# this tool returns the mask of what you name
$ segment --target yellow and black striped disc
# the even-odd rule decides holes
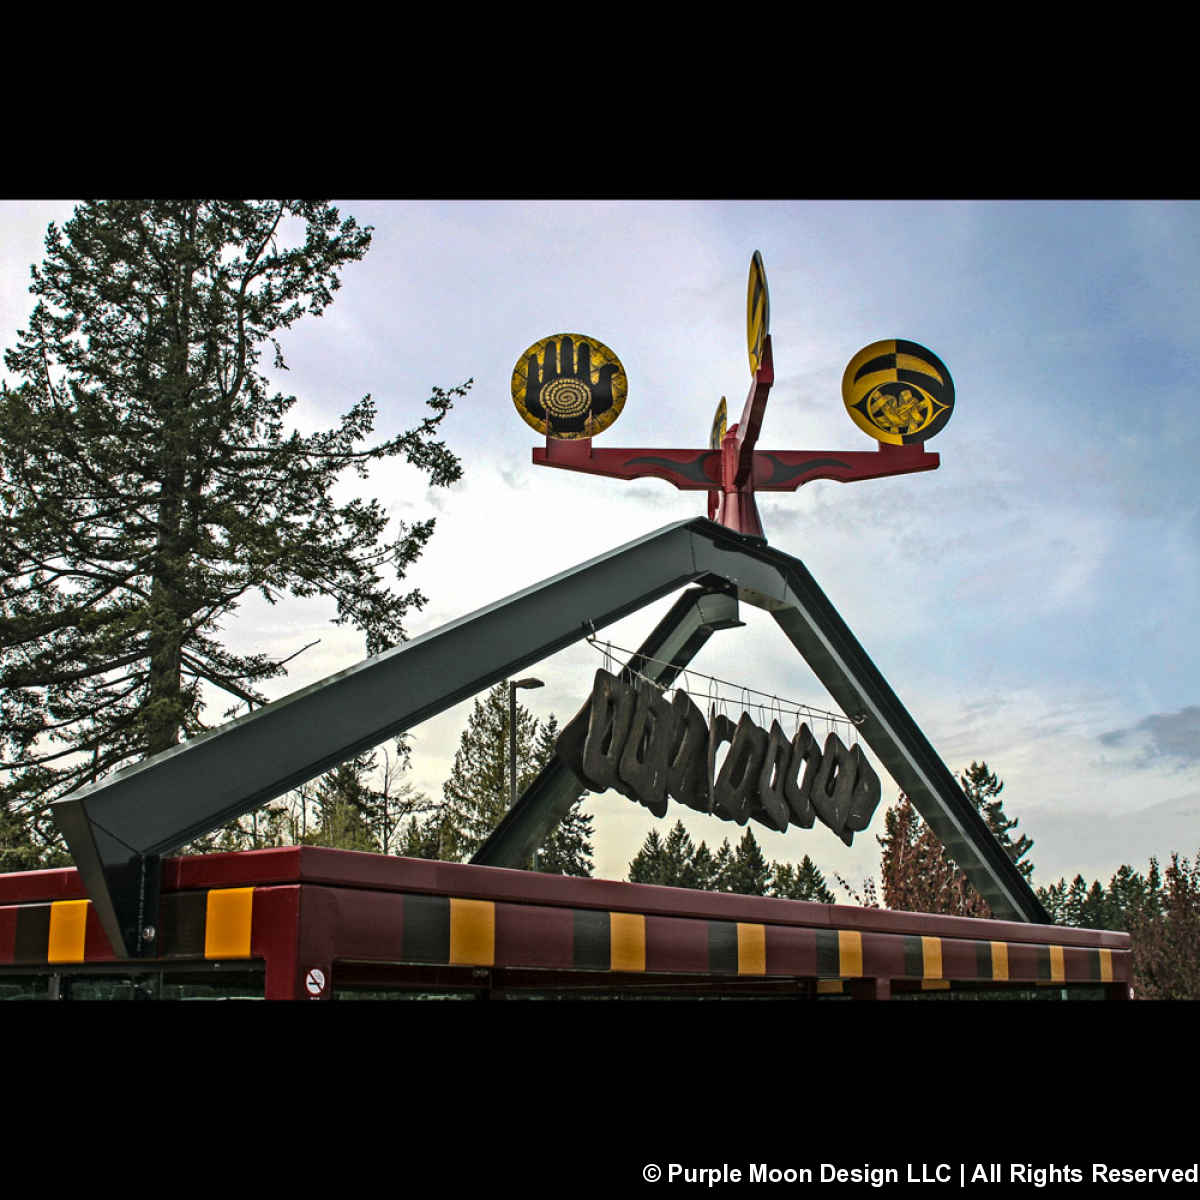
[[[627,396],[628,382],[623,366],[613,351],[597,339],[584,335],[565,333],[543,338],[532,346],[519,358],[513,371],[511,387],[514,403],[523,420],[540,433],[563,441],[589,438],[608,428],[621,413]]]
[[[727,431],[727,411],[726,398],[722,397],[716,409],[710,434],[710,448],[714,450],[720,450]]]
[[[859,428],[881,442],[898,445],[923,442],[941,431],[953,412],[955,395],[953,381],[943,362],[928,349],[916,343],[902,340],[889,340],[872,343],[854,356],[847,367],[842,382],[843,399],[850,417]]]
[[[749,274],[747,308],[747,330],[750,370],[752,377],[756,375],[761,365],[765,340],[769,332],[769,296],[765,271],[761,254],[756,250],[753,256]]]

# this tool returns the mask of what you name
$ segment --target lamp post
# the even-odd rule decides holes
[[[510,810],[515,804],[517,796],[517,748],[516,725],[516,689],[532,689],[544,686],[544,681],[531,677],[523,679],[509,682],[509,759],[510,781]],[[533,861],[535,872],[537,869],[537,852],[535,848]]]

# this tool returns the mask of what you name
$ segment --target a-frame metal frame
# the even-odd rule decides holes
[[[700,517],[665,527],[315,684],[54,803],[54,813],[115,953],[128,958],[155,954],[160,857],[341,763],[687,584],[700,584],[707,601],[690,592],[653,633],[640,653],[684,665],[713,629],[734,620],[726,596],[767,609],[923,817],[999,918],[1050,923],[1043,907],[873,663],[800,561]],[[523,862],[542,827],[551,827],[567,792],[583,786],[559,773],[557,790],[547,786],[519,806],[476,861]]]

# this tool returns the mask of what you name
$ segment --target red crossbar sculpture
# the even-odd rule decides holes
[[[896,445],[881,442],[874,451],[755,450],[774,374],[770,335],[764,339],[762,362],[753,379],[740,421],[729,428],[718,449],[593,448],[592,439],[560,440],[547,436],[545,448],[533,448],[533,464],[626,479],[650,476],[666,480],[678,489],[708,491],[708,516],[741,535],[766,541],[755,500],[756,491],[793,491],[814,478],[850,482],[929,470],[939,467],[939,454],[926,452],[922,444]]]

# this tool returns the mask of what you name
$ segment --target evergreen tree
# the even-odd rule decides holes
[[[824,876],[806,854],[797,868],[789,864],[772,863],[772,880],[771,895],[782,898],[834,904],[837,899],[827,885]]]
[[[979,917],[990,916],[990,910],[982,898],[970,885],[965,876],[946,856],[940,841],[920,818],[907,796],[901,794],[898,803],[885,813],[885,835],[877,839],[881,847],[881,874],[884,905],[891,909],[916,912],[937,912]]]
[[[1081,915],[1081,927],[1095,929],[1108,929],[1113,927],[1109,910],[1109,900],[1099,880],[1095,880],[1089,887],[1082,906]]]
[[[666,886],[773,896],[833,903],[835,899],[821,873],[806,854],[798,869],[790,864],[767,863],[749,827],[735,851],[725,839],[715,857],[703,841],[697,848],[681,821],[677,821],[665,840],[652,828],[628,868],[629,881]]]
[[[510,809],[509,736],[510,706],[508,681],[496,685],[482,701],[477,698],[462,737],[452,772],[443,787],[443,799],[423,820],[410,822],[404,833],[403,854],[454,861],[469,861]],[[546,873],[590,877],[593,869],[593,818],[582,810],[583,792],[538,852],[538,870]],[[559,722],[552,713],[544,726],[518,701],[516,707],[518,799],[553,754]]]
[[[650,830],[638,854],[630,863],[628,877],[631,882],[647,883],[680,888],[703,889],[712,887],[712,857],[703,841],[698,849],[681,822],[677,821],[664,843],[654,828]]]
[[[1088,884],[1081,874],[1077,874],[1068,887],[1063,908],[1063,923],[1073,927],[1083,927],[1084,923],[1088,890]]]
[[[432,814],[423,818],[414,816],[403,826],[398,844],[397,853],[404,857],[437,860],[442,859],[442,828],[436,811]]]
[[[469,861],[510,808],[509,742],[509,686],[506,680],[496,685],[482,700],[476,699],[467,725],[462,734],[451,774],[443,786],[443,801],[434,819],[440,830],[440,857],[448,861]],[[537,720],[519,702],[516,707],[518,797],[538,771]]]
[[[667,838],[663,848],[663,871],[665,878],[661,881],[671,886],[696,889],[703,886],[696,869],[695,862],[697,847],[681,822],[678,819]]]
[[[431,807],[428,799],[403,778],[410,766],[406,738],[397,738],[392,747],[383,746],[346,762],[262,808],[253,811],[187,845],[182,852],[190,854],[256,849],[275,846],[308,845],[391,854],[404,853],[399,847],[405,838],[404,824],[414,822]]]
[[[362,630],[370,654],[404,640],[404,614],[424,601],[419,592],[395,593],[383,573],[402,578],[433,532],[432,520],[401,527],[389,544],[381,544],[389,516],[375,501],[334,502],[333,485],[349,467],[364,475],[372,463],[401,456],[442,486],[460,476],[459,460],[436,437],[439,423],[466,387],[434,392],[427,416],[409,431],[371,444],[376,411],[369,396],[353,405],[333,429],[304,436],[286,429],[294,397],[273,391],[259,368],[266,347],[277,370],[285,366],[278,338],[306,314],[319,315],[333,299],[342,269],[365,255],[372,235],[324,201],[124,201],[86,202],[62,228],[49,227],[44,264],[33,271],[34,314],[5,363],[20,382],[0,392],[0,763],[0,803],[37,847],[54,842],[45,803],[204,730],[203,683],[233,704],[225,715],[264,702],[261,684],[286,673],[286,660],[234,653],[223,642],[222,629],[247,594],[327,596],[337,600],[337,620]]]
[[[370,818],[376,799],[365,778],[366,773],[375,766],[373,756],[367,755],[343,763],[322,776],[316,790],[315,803],[318,824],[306,837],[307,844],[361,851],[377,851],[379,847],[372,833]]]
[[[1159,870],[1157,858],[1152,856],[1149,863],[1149,867],[1146,877],[1146,907],[1150,916],[1158,915],[1162,910],[1162,880]]]
[[[1069,886],[1064,878],[1048,888],[1037,888],[1038,897],[1055,923],[1076,927],[1125,931],[1160,914],[1162,887],[1156,860],[1151,859],[1148,876],[1144,876],[1125,863],[1112,875],[1107,890],[1097,879],[1090,883],[1078,873]]]
[[[1111,878],[1107,891],[1109,924],[1104,927],[1126,931],[1145,914],[1154,909],[1154,897],[1147,879],[1127,864],[1123,864]]]
[[[591,878],[593,872],[593,843],[589,840],[593,834],[594,818],[581,810],[581,801],[576,801],[568,813],[551,833],[538,853],[537,870],[542,873]]]
[[[70,858],[65,851],[49,852],[34,840],[28,827],[18,813],[0,805],[0,873],[34,870],[42,867],[70,865]]]
[[[1017,866],[1020,873],[1028,880],[1032,876],[1033,864],[1023,860],[1034,844],[1033,840],[1023,835],[1013,838],[1020,821],[1015,818],[1010,819],[1005,815],[1000,795],[1005,785],[989,770],[986,763],[974,762],[957,778],[966,796],[983,817],[989,829],[1005,850],[1008,856]]]
[[[722,842],[713,858],[709,887],[710,890],[725,891],[733,890],[725,886],[725,882],[732,868],[734,859],[734,853],[726,837]]]
[[[588,794],[585,790],[572,805],[567,814],[550,834],[538,853],[537,869],[543,873],[585,877],[592,877],[594,847],[590,839],[593,835],[594,818],[583,811],[583,800]],[[552,713],[538,731],[534,757],[535,769],[539,771],[552,759],[559,730],[557,718]]]
[[[1200,852],[1192,863],[1174,852],[1159,881],[1158,862],[1152,858],[1147,883],[1154,881],[1153,897],[1132,918],[1129,929],[1133,950],[1136,994],[1149,999],[1200,1000]]]
[[[691,885],[700,890],[714,890],[717,868],[715,858],[703,840],[696,850],[692,860],[692,876],[695,882]]]
[[[641,847],[629,865],[627,878],[630,882],[668,886],[674,885],[666,881],[665,856],[662,842],[656,829],[652,828],[648,833]]]
[[[738,894],[767,896],[771,881],[771,871],[750,828],[747,829],[718,881],[719,890]]]
[[[1066,909],[1066,902],[1067,886],[1064,878],[1060,878],[1058,882],[1048,888],[1037,888],[1037,895],[1052,920],[1056,924],[1065,924],[1064,916]]]
[[[948,858],[940,840],[922,820],[908,798],[901,793],[898,803],[885,813],[885,835],[877,839],[882,849],[881,864],[883,902],[888,908],[920,912],[936,912],[978,917],[991,917],[991,909],[962,872]],[[1023,876],[1030,879],[1034,865],[1024,859],[1034,842],[1025,836],[1013,837],[1019,821],[1006,817],[1000,795],[1004,785],[984,763],[973,762],[958,779],[964,791]]]
[[[1064,925],[1128,931],[1131,937],[1135,994],[1146,999],[1200,999],[1200,855],[1194,864],[1174,853],[1168,867],[1161,873],[1157,859],[1152,857],[1145,876],[1124,863],[1112,877],[1106,890],[1097,879],[1090,884],[1079,874],[1068,886],[1064,880],[1038,893],[1055,921]]]

